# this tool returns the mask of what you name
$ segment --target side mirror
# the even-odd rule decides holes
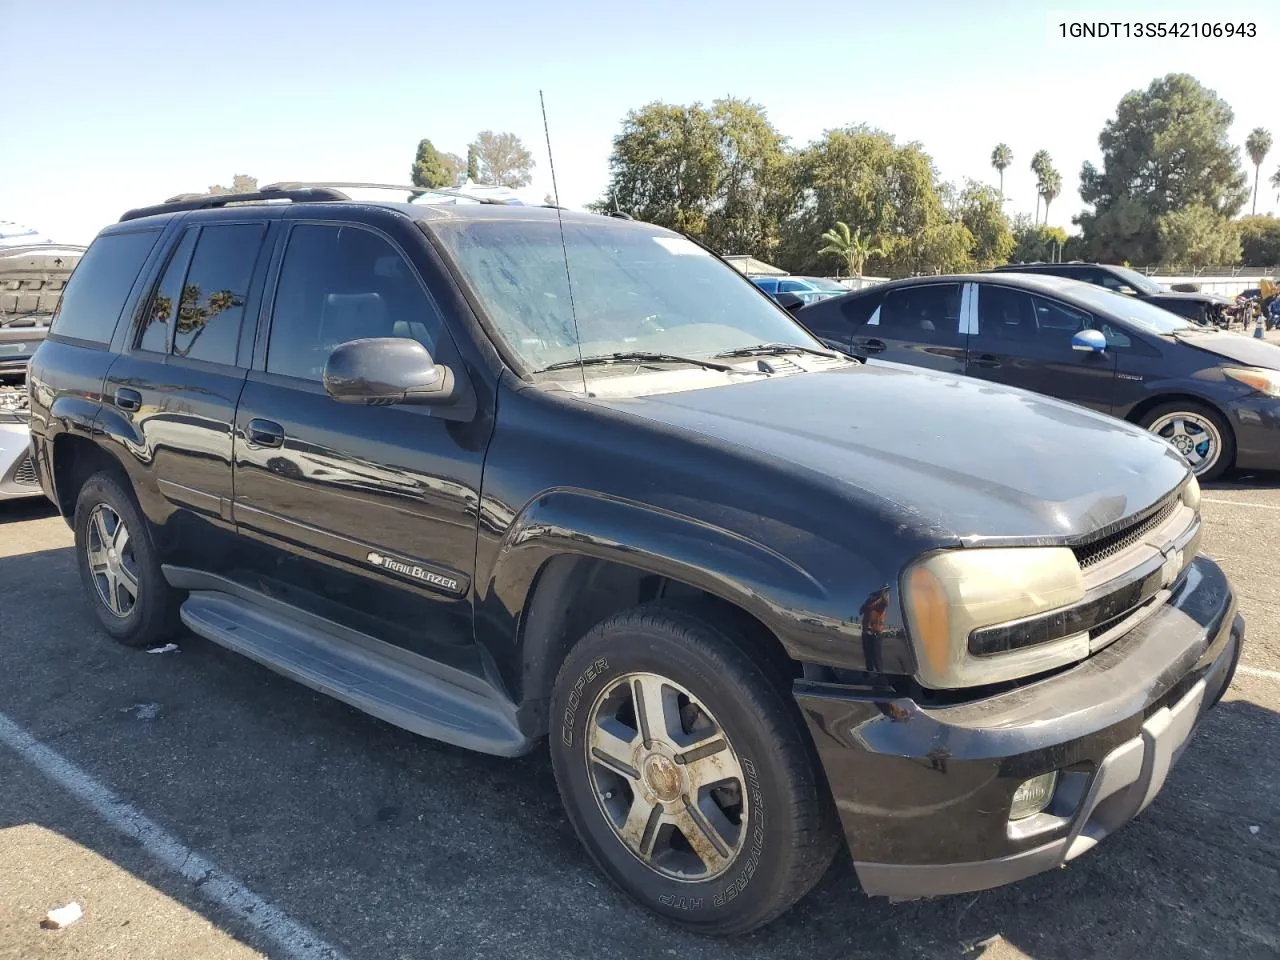
[[[1074,334],[1072,338],[1072,350],[1077,351],[1095,353],[1103,353],[1107,348],[1106,338],[1102,332],[1094,329],[1085,329]]]
[[[323,372],[324,387],[329,396],[342,403],[377,405],[404,403],[415,404],[443,404],[454,400],[455,380],[450,368],[435,363],[427,349],[418,341],[406,338],[370,338],[350,341],[339,345],[331,352]]]
[[[806,305],[804,300],[796,294],[792,292],[782,292],[775,295],[775,299],[778,304],[788,311],[792,313]]]

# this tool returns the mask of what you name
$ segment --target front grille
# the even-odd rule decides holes
[[[21,485],[38,485],[38,478],[33,461],[30,455],[26,455],[19,463],[13,476],[14,482]]]
[[[1140,519],[1116,531],[1085,544],[1073,547],[1073,551],[1081,568],[1084,569],[1117,555],[1138,542],[1149,532],[1165,521],[1176,508],[1180,499],[1175,495]]]

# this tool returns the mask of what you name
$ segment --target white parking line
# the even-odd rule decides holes
[[[138,843],[152,859],[170,871],[192,882],[200,895],[230,912],[273,944],[279,955],[295,960],[345,960],[343,955],[308,928],[294,921],[278,908],[260,898],[238,881],[176,839],[73,763],[35,739],[4,714],[0,712],[0,740],[49,778],[86,804],[115,830]]]
[[[1237,668],[1237,672],[1242,674],[1275,680],[1280,680],[1280,671],[1245,666],[1240,664]]]
[[[1241,501],[1202,497],[1202,502],[1225,505],[1248,507],[1267,510],[1280,511],[1280,506],[1273,504],[1268,504],[1245,501]]]

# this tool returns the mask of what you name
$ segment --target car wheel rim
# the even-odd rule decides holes
[[[106,504],[98,504],[90,514],[85,548],[90,574],[100,601],[116,617],[124,619],[132,612],[137,602],[139,583],[137,563],[129,531],[119,514]]]
[[[1177,412],[1161,417],[1150,426],[1150,431],[1160,436],[1174,446],[1188,461],[1197,475],[1212,468],[1221,455],[1222,439],[1219,430],[1208,418],[1193,413]]]
[[[666,878],[690,882],[708,881],[722,874],[736,859],[747,833],[748,797],[741,762],[722,728],[705,705],[677,683],[655,674],[635,673],[618,678],[598,696],[588,716],[587,734],[584,738],[585,760],[599,809],[621,843],[645,866]]]

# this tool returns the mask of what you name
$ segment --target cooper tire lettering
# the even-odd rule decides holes
[[[567,746],[573,746],[573,726],[582,693],[586,686],[608,669],[607,658],[599,657],[577,678],[566,701],[566,708],[563,714],[561,736],[562,742]]]

